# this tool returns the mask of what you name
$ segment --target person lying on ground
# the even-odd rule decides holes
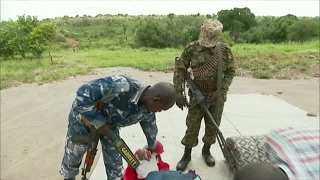
[[[308,180],[316,180],[320,179],[320,146],[319,129],[309,128],[295,128],[290,127],[286,128],[282,128],[273,130],[265,136],[266,152],[271,164],[259,163],[248,165],[240,169],[234,176],[234,180]]]

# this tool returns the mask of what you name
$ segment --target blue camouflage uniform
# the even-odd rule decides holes
[[[138,102],[141,95],[148,86],[142,85],[139,81],[132,78],[120,75],[115,75],[94,80],[82,85],[78,90],[69,115],[69,121],[64,154],[60,170],[60,174],[66,178],[74,178],[79,172],[79,168],[83,157],[89,146],[82,144],[76,144],[71,141],[70,137],[76,135],[85,135],[89,133],[89,128],[79,119],[83,115],[96,129],[107,123],[113,126],[112,130],[119,136],[119,128],[135,124],[139,122],[142,129],[146,137],[148,146],[154,148],[155,146],[156,136],[158,132],[155,113],[149,111],[143,106],[138,106]],[[122,171],[123,167],[122,162],[122,157],[114,147],[111,141],[102,136],[100,140],[102,148],[102,152],[107,176],[109,180],[122,179]],[[100,101],[103,105],[103,109],[100,113],[95,104]]]

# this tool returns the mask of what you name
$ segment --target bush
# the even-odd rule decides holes
[[[156,21],[148,20],[148,21],[138,28],[136,32],[135,38],[135,42],[136,42],[138,46],[150,47],[155,48],[161,48],[170,47],[174,46],[173,39],[174,41],[173,34],[169,31],[168,30],[168,26],[166,23],[162,23],[158,21]]]
[[[319,37],[319,22],[315,21],[315,20],[303,18],[304,19],[300,19],[288,27],[288,40],[300,42],[304,42],[310,40],[315,37]]]
[[[65,36],[63,34],[59,33],[57,33],[55,37],[57,43],[58,42],[65,42],[66,40]]]
[[[222,42],[226,43],[227,45],[231,47],[232,46],[234,45],[234,38],[231,36],[229,31],[224,31],[226,32],[222,32],[219,38],[219,41]]]

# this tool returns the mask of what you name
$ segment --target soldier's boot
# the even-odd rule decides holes
[[[186,168],[188,164],[191,160],[191,152],[192,148],[186,147],[185,148],[184,153],[181,159],[178,163],[176,167],[176,170],[179,171],[184,171]]]
[[[215,166],[215,160],[213,156],[211,154],[210,149],[211,145],[204,145],[202,151],[202,155],[206,164],[207,164],[207,166],[211,167]]]

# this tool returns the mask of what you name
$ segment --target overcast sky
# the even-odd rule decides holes
[[[132,15],[149,14],[167,14],[171,13],[180,14],[194,14],[198,13],[203,14],[217,14],[218,11],[226,9],[231,9],[235,7],[248,7],[256,16],[265,15],[280,16],[289,14],[293,14],[297,16],[319,16],[319,0],[297,0],[287,1],[281,0],[271,1],[267,0],[263,1],[255,1],[251,0],[241,1],[240,0],[236,1],[227,0],[223,1],[209,0],[204,1],[190,0],[172,0],[154,1],[156,0],[140,1],[136,0],[128,1],[120,0],[116,1],[102,0],[98,1],[72,0],[39,0],[35,1],[25,0],[1,0],[1,20],[16,19],[17,15],[34,15],[41,19],[46,18],[61,17],[65,15],[71,16],[80,15],[89,15],[94,16],[98,14],[117,14],[119,13]]]

